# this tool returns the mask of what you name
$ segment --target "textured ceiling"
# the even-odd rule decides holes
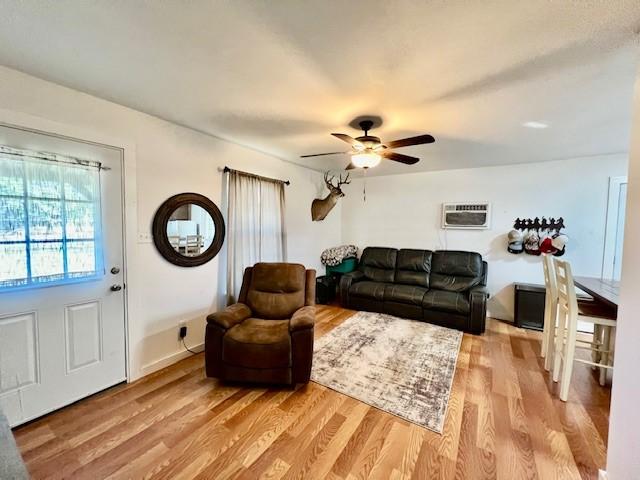
[[[300,159],[301,154],[337,151],[346,146],[329,135],[332,131],[358,135],[348,124],[357,115],[374,114],[383,117],[383,127],[371,132],[387,140],[424,133],[435,135],[436,144],[397,150],[422,159],[415,167],[387,162],[370,173],[381,174],[505,164],[622,152],[628,151],[632,92],[637,62],[640,11],[637,0],[596,2],[526,0],[429,2],[423,1],[202,1],[65,1],[3,0],[0,18],[0,64],[188,126],[318,170],[344,167],[349,159],[340,156]],[[550,128],[532,129],[521,126],[527,121],[545,122]]]

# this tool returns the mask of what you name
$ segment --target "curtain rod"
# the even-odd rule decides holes
[[[0,146],[0,154],[9,155],[22,158],[30,158],[38,160],[77,165],[87,167],[95,168],[99,170],[110,170],[110,168],[102,165],[102,163],[96,161],[80,159],[75,157],[46,152],[38,152],[13,148],[1,145]]]
[[[233,172],[241,174],[247,176],[263,180],[275,182],[282,183],[286,185],[290,185],[290,181],[288,180],[281,180],[262,176],[246,172],[233,169],[227,166],[223,167],[223,172],[226,173]]]

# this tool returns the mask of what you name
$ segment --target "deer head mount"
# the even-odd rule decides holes
[[[314,199],[311,206],[312,221],[320,221],[325,219],[328,214],[336,204],[339,198],[345,196],[341,189],[341,185],[350,184],[348,173],[343,181],[341,174],[336,185],[332,184],[335,177],[329,177],[328,171],[324,175],[324,180],[326,185],[329,190],[329,194],[323,199]]]

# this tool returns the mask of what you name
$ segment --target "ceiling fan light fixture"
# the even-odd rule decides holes
[[[353,165],[358,168],[371,168],[377,166],[381,161],[381,156],[375,153],[371,152],[365,152],[361,153],[357,153],[352,155],[351,160]]]

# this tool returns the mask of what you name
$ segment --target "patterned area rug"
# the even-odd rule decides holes
[[[458,331],[418,321],[403,319],[384,314],[359,312],[316,341],[311,379],[320,384],[441,434],[444,422],[458,355],[463,334]]]

